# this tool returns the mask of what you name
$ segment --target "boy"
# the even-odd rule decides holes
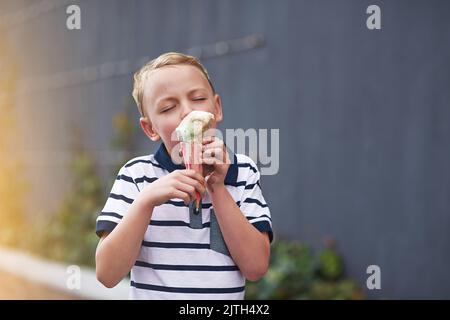
[[[97,220],[96,231],[100,238],[96,254],[96,271],[98,280],[107,287],[112,288],[131,271],[131,299],[244,299],[245,279],[256,281],[264,275],[268,268],[272,233],[270,212],[260,190],[259,173],[253,161],[244,155],[230,155],[222,140],[215,137],[203,139],[202,160],[206,177],[173,162],[171,155],[178,142],[172,139],[174,130],[185,116],[194,110],[210,112],[214,115],[213,128],[222,120],[222,109],[220,97],[216,93],[206,70],[196,58],[178,53],[166,53],[144,65],[134,76],[133,96],[141,114],[140,125],[147,136],[153,141],[163,140],[156,154],[133,158],[121,168],[104,207]],[[201,214],[193,214],[192,203],[196,198],[196,192],[202,196]]]

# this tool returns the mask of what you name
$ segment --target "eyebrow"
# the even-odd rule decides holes
[[[190,90],[188,93],[189,94],[190,94],[196,91],[207,91],[207,89],[202,87],[198,87],[200,88],[195,88]]]

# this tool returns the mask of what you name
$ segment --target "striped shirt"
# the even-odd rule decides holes
[[[202,212],[198,219],[201,219],[197,226],[193,226],[189,207],[180,199],[174,199],[154,208],[150,222],[144,237],[139,255],[131,271],[130,299],[243,299],[245,291],[245,278],[229,254],[220,232],[209,195],[206,192],[202,199]],[[96,231],[99,236],[105,231],[112,231],[129,209],[135,198],[147,185],[177,169],[184,169],[184,167],[173,163],[164,146],[162,144],[154,155],[142,156],[130,160],[120,169],[109,196],[103,209],[97,217]],[[272,227],[270,211],[263,197],[259,180],[260,174],[254,162],[248,156],[236,154],[225,178],[226,187],[244,215],[253,226],[262,232],[267,232],[272,242]],[[217,239],[221,239],[226,250],[220,249]]]

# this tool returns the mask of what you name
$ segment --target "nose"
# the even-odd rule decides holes
[[[184,119],[185,116],[189,114],[193,110],[189,104],[188,102],[184,102],[183,104],[182,102],[181,108],[182,110],[181,115],[181,119]]]

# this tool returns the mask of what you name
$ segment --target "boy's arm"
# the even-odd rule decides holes
[[[108,288],[114,287],[118,283],[126,276],[133,266],[139,254],[144,236],[151,219],[152,214],[154,207],[160,205],[173,198],[181,199],[187,204],[195,199],[197,190],[201,195],[205,192],[204,183],[204,178],[199,174],[191,170],[176,170],[152,183],[141,191],[131,205],[127,213],[122,219],[120,223],[109,233],[104,233],[97,247],[96,256],[96,271],[97,279]]]
[[[149,224],[153,210],[152,205],[142,197],[138,197],[131,206],[128,212],[123,218],[121,222],[116,226],[112,232],[103,234],[97,247],[96,254],[96,269],[97,279],[108,288],[112,288],[126,276],[134,264],[138,256],[143,238]]]
[[[251,281],[255,281],[261,278],[267,271],[269,263],[270,253],[270,242],[267,232],[262,233],[250,223],[237,205],[229,192],[226,188],[224,182],[230,163],[228,152],[222,140],[214,137],[206,137],[203,142],[203,151],[202,160],[204,164],[212,166],[213,170],[208,177],[206,185],[211,196],[214,209],[223,237],[232,257],[245,277]]]
[[[224,238],[231,255],[241,271],[246,278],[251,281],[257,281],[266,273],[269,264],[270,250],[270,244],[268,234],[258,231],[245,217],[224,185],[214,186],[214,190],[211,194],[214,210]]]

